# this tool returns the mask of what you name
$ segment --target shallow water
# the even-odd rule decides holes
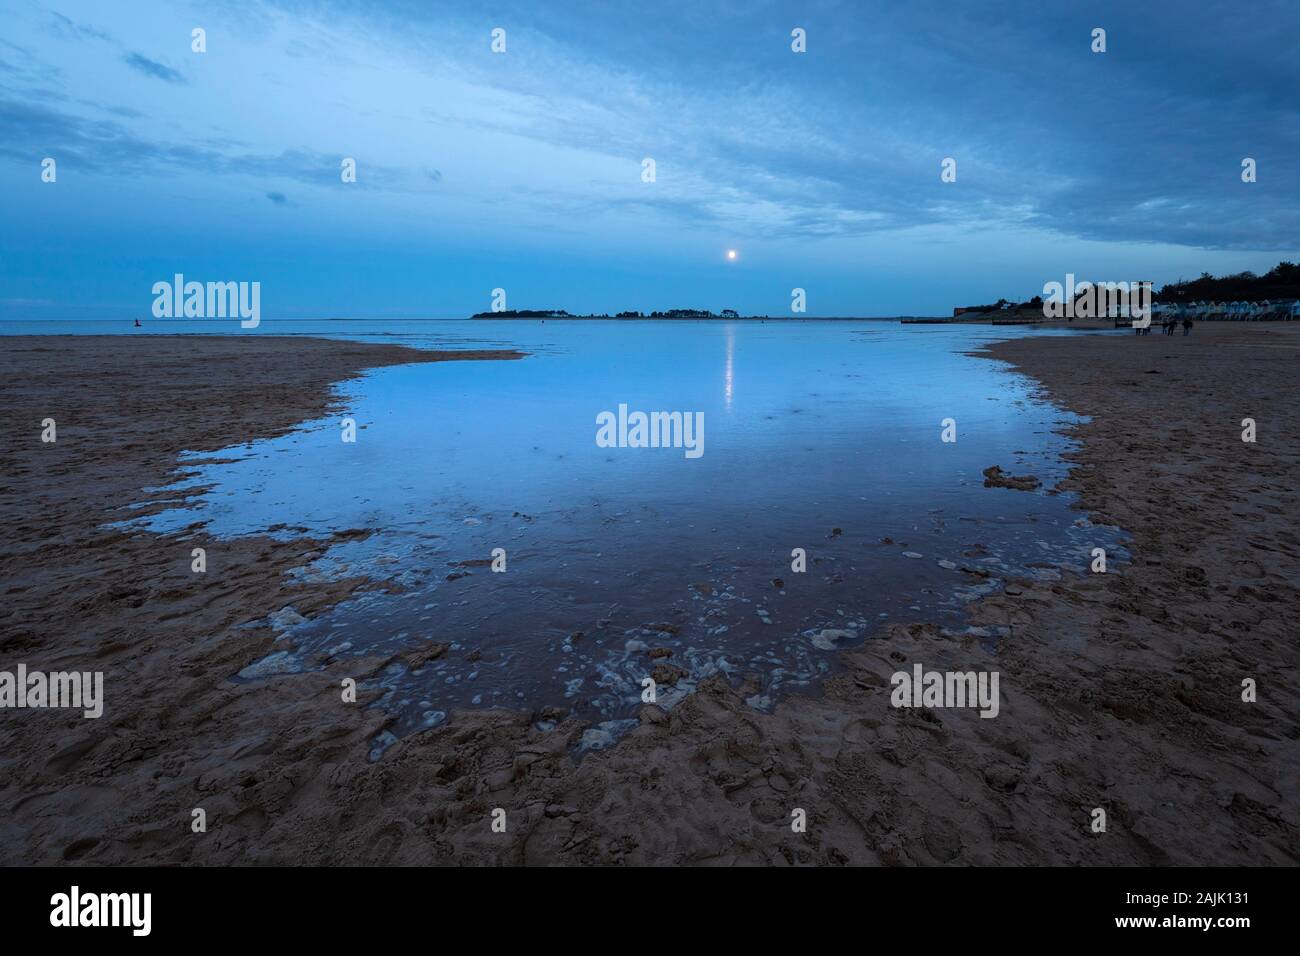
[[[189,483],[215,486],[192,505],[139,519],[139,526],[170,532],[202,519],[217,536],[255,534],[281,524],[319,534],[360,527],[375,533],[334,547],[303,575],[364,575],[401,584],[399,593],[369,592],[307,622],[288,608],[274,616],[284,648],[241,672],[240,680],[318,666],[328,658],[408,650],[438,640],[452,647],[417,670],[395,663],[380,678],[397,735],[442,722],[454,708],[565,706],[603,725],[588,734],[587,746],[608,744],[635,714],[656,646],[673,650],[668,661],[689,672],[674,687],[658,684],[658,701],[669,706],[711,672],[760,675],[754,706],[769,707],[780,692],[807,687],[832,668],[835,650],[866,638],[885,620],[936,620],[961,628],[961,608],[1008,573],[1050,575],[1055,564],[1085,567],[1093,546],[1117,546],[1111,530],[1090,527],[1069,496],[1046,493],[1066,471],[1059,457],[1066,443],[1050,432],[1071,416],[1032,396],[1032,383],[995,362],[962,354],[982,341],[1027,333],[1017,328],[906,326],[884,322],[548,322],[264,323],[260,333],[312,332],[430,347],[515,346],[531,353],[521,361],[446,363],[381,368],[340,388],[358,428],[355,444],[341,441],[340,416],[308,423],[292,434],[185,461],[199,472]],[[692,460],[679,448],[603,448],[596,445],[596,415],[624,403],[632,410],[704,412],[704,454]],[[981,470],[993,464],[1045,480],[1038,493],[984,488]],[[497,547],[506,550],[506,572],[458,563],[487,560]],[[807,550],[807,572],[791,571],[794,548]],[[956,419],[957,442],[940,441],[945,418]],[[992,572],[987,582],[960,570],[963,566]]]

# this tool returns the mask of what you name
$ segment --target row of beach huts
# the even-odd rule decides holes
[[[1189,317],[1195,320],[1206,321],[1273,321],[1300,320],[1300,299],[1294,302],[1286,301],[1273,302],[1265,300],[1261,301],[1166,303],[1157,303],[1152,307],[1153,315],[1168,319]]]

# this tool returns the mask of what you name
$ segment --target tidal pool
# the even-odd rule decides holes
[[[301,576],[365,575],[397,585],[392,593],[368,592],[308,621],[288,607],[272,616],[284,647],[238,674],[239,680],[319,666],[330,658],[390,653],[403,655],[379,677],[396,736],[442,722],[456,708],[498,706],[571,710],[598,722],[586,745],[603,746],[634,718],[646,678],[658,672],[657,700],[668,707],[710,673],[759,676],[753,706],[770,707],[782,692],[808,687],[833,667],[835,649],[866,639],[885,620],[939,620],[961,628],[962,607],[1008,574],[1050,576],[1057,565],[1086,566],[1091,547],[1117,547],[1115,529],[1093,527],[1053,486],[1066,472],[1058,429],[1072,416],[1035,396],[1033,383],[993,361],[963,354],[986,340],[1043,331],[862,322],[439,322],[335,326],[313,332],[439,348],[515,347],[530,353],[521,361],[448,363],[386,367],[340,387],[347,410],[282,437],[183,460],[199,474],[184,483],[214,487],[189,503],[133,522],[155,531],[175,531],[199,519],[217,536],[367,530],[368,536],[339,543]],[[601,447],[597,417],[620,407],[703,415],[702,454],[691,458],[680,448]],[[983,487],[982,470],[991,465],[1044,480],[1034,492]],[[357,422],[355,442],[342,441],[344,416]],[[942,441],[944,419],[955,421],[956,441]],[[806,571],[791,569],[796,548],[806,554]],[[488,564],[504,550],[503,574]]]

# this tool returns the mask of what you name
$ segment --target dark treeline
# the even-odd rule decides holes
[[[1269,301],[1288,304],[1300,300],[1300,265],[1284,261],[1262,276],[1249,271],[1215,278],[1208,272],[1193,280],[1181,280],[1166,284],[1152,295],[1153,302],[1162,303]],[[1022,303],[1002,298],[995,303],[965,307],[962,311],[966,313],[996,312],[1003,310],[1041,309],[1043,301],[1040,295]]]
[[[1182,280],[1164,285],[1153,297],[1154,301],[1168,303],[1202,301],[1230,302],[1235,301],[1300,301],[1300,265],[1284,261],[1262,276],[1249,271],[1217,278],[1205,272],[1195,280]]]

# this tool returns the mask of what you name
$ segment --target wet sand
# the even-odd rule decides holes
[[[2,470],[0,669],[104,670],[107,705],[99,721],[56,710],[0,711],[0,863],[353,863],[1290,864],[1299,854],[1296,639],[1300,547],[1296,529],[1300,436],[1300,326],[1199,324],[1191,337],[1079,336],[1009,340],[988,350],[1041,382],[1055,401],[1089,417],[1069,481],[1084,507],[1132,534],[1133,563],[1093,575],[1083,563],[1054,580],[1014,581],[1006,592],[972,606],[972,626],[1002,639],[895,624],[843,657],[845,668],[812,697],[790,697],[767,715],[743,703],[757,688],[713,678],[668,715],[649,705],[627,739],[577,762],[570,753],[587,725],[562,715],[475,711],[398,741],[377,764],[366,761],[372,739],[386,724],[364,682],[388,661],[322,661],[323,670],[236,684],[229,677],[273,648],[270,627],[239,627],[291,604],[308,617],[374,580],[298,585],[285,576],[329,546],[325,539],[209,541],[199,528],[168,537],[101,530],[145,489],[169,483],[181,450],[209,451],[282,432],[331,408],[331,384],[369,367],[410,361],[510,357],[516,353],[438,353],[302,338],[25,337],[0,339],[0,374],[7,385]],[[933,670],[998,670],[1001,713],[984,720],[973,710],[906,710],[890,707],[890,675],[919,663]],[[191,547],[207,548],[207,574],[190,573]],[[345,676],[362,684],[357,705],[340,700]],[[58,443],[40,443],[40,421],[57,419]],[[1258,421],[1258,441],[1241,442],[1241,418]],[[1089,832],[1095,807],[1107,810],[1107,832]],[[1258,683],[1257,702],[1241,702],[1244,677]],[[191,832],[193,809],[206,811],[207,833]],[[791,832],[794,809],[807,811],[807,832]],[[492,809],[506,810],[506,832],[492,832]],[[538,717],[557,719],[553,731],[533,727]]]

